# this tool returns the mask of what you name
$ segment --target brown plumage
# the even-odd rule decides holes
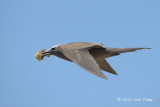
[[[106,58],[118,55],[121,53],[130,52],[142,49],[151,49],[149,48],[113,48],[105,47],[101,44],[100,43],[82,42],[75,42],[73,43],[64,44],[58,45],[53,47],[47,51],[43,53],[45,55],[43,56],[50,55],[54,55],[61,58],[75,63],[84,69],[93,74],[102,78],[107,79],[107,77],[103,74],[102,70],[106,71],[113,74],[117,75],[116,71],[113,69],[105,59]]]

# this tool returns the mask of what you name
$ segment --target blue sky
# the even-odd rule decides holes
[[[0,107],[118,107],[143,107],[156,107],[160,106],[160,85],[159,56],[160,52],[159,48],[160,32],[160,0],[0,0],[0,47],[1,51],[0,56]],[[48,49],[54,45],[67,43],[72,42],[89,42],[102,43],[107,47],[149,47],[153,49],[149,50],[142,50],[135,52],[122,54],[118,56],[110,58],[107,60],[119,75],[114,75],[104,72],[104,73],[110,80],[105,80],[97,77],[85,71],[75,64],[53,56],[46,58],[40,62],[36,61],[34,54],[42,49]],[[154,100],[152,102],[140,101],[141,102],[133,101],[134,98],[149,98]],[[133,100],[128,102],[122,101],[118,102],[117,98],[130,98]]]

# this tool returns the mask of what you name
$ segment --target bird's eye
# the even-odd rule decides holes
[[[51,50],[55,50],[55,48],[51,48]]]

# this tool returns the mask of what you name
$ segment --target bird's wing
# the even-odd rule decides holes
[[[104,48],[102,44],[98,43],[84,42],[73,42],[75,43],[71,43],[60,45],[69,49],[89,49],[87,50],[94,48]]]
[[[113,74],[118,75],[116,72],[105,59],[98,59],[100,60],[96,60],[96,61],[101,69],[108,72]]]
[[[61,47],[61,52],[68,58],[77,64],[84,69],[93,74],[104,79],[106,79],[108,78],[104,75],[99,67],[99,66],[92,56],[92,54],[91,56],[87,49],[82,49],[78,50],[72,49],[68,50],[70,49],[63,48],[63,50]]]
[[[113,53],[118,54],[128,52],[132,52],[137,50],[146,49],[152,49],[150,48],[112,48],[106,47],[106,51],[111,52],[109,53],[115,54]]]

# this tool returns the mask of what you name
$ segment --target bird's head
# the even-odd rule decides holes
[[[50,55],[54,55],[56,51],[57,46],[53,46],[52,48],[48,49],[48,50],[43,52],[43,53],[45,56]]]
[[[49,57],[51,55],[55,55],[55,54],[57,50],[57,47],[60,45],[55,45],[57,46],[54,46],[46,51],[45,49],[40,50],[40,51],[35,54],[35,56],[40,62],[43,58],[44,59],[45,56]]]

